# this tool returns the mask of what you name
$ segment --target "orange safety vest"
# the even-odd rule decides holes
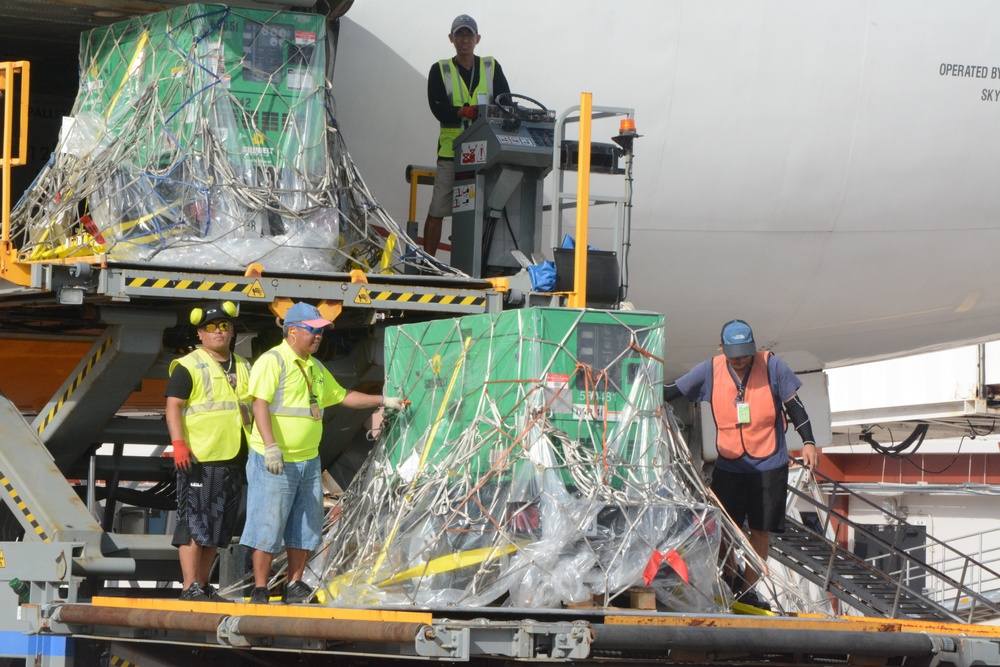
[[[757,459],[764,459],[775,453],[778,447],[778,439],[775,425],[779,410],[771,387],[768,365],[769,351],[756,352],[751,371],[741,400],[750,405],[750,423],[739,424],[736,406],[740,399],[738,387],[724,355],[717,355],[713,360],[713,384],[711,404],[717,431],[717,449],[720,457],[731,459],[738,459],[744,456]]]

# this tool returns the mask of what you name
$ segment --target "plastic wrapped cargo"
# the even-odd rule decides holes
[[[688,612],[718,612],[731,602],[720,583],[718,561],[723,528],[722,517],[661,406],[663,316],[638,312],[534,308],[525,310],[400,326],[386,330],[387,392],[408,397],[413,402],[408,412],[391,418],[369,460],[344,497],[340,517],[330,531],[319,598],[333,604],[497,605],[548,608],[582,604],[609,605],[636,585],[654,591],[660,609]]]
[[[53,158],[14,211],[12,228],[21,248],[21,259],[30,261],[106,254],[112,261],[143,262],[193,268],[242,269],[254,262],[283,271],[392,270],[400,261],[400,249],[413,244],[372,198],[354,165],[332,115],[333,101],[330,74],[334,50],[323,15],[194,4],[89,31],[81,36],[79,90],[72,117],[67,120]]]

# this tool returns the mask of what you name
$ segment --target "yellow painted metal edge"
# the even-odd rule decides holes
[[[606,615],[602,621],[608,625],[638,625],[672,627],[685,627],[756,628],[864,632],[923,632],[937,634],[1000,638],[1000,626],[969,625],[965,624],[897,619],[885,619],[866,617],[824,617],[811,615],[773,616],[746,616],[742,617],[720,616]]]
[[[30,268],[23,264],[18,262],[17,252],[8,241],[0,244],[0,278],[20,286],[25,287],[31,285],[30,272]]]
[[[267,616],[278,617],[396,622],[414,622],[428,624],[432,624],[432,614],[425,612],[417,612],[390,610],[376,610],[349,608],[339,608],[317,605],[253,604],[233,602],[225,603],[137,598],[94,597],[90,603],[96,607],[105,607],[175,611],[185,611],[226,614],[236,616]]]

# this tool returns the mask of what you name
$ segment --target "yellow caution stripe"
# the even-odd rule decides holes
[[[247,283],[231,281],[184,279],[174,279],[159,277],[145,277],[135,276],[126,278],[126,289],[144,289],[185,290],[213,294],[244,294],[251,298],[265,298],[265,292],[259,280],[255,279],[251,282]]]
[[[485,307],[486,297],[482,295],[455,295],[424,293],[381,291],[369,288],[367,294],[372,301],[403,303],[435,304]]]
[[[88,359],[86,364],[59,397],[37,428],[37,432],[40,436],[67,402],[72,395],[79,387],[82,383],[84,379],[94,368],[99,360],[110,347],[112,342],[112,337],[109,335],[94,354]]]
[[[109,664],[113,667],[138,667],[136,663],[132,663],[129,661],[119,657],[115,655],[111,655],[109,659]]]
[[[6,476],[0,473],[0,483],[14,501],[17,507],[41,539],[46,542],[50,541],[50,538],[38,522],[20,497],[18,492],[14,489],[9,480]]]

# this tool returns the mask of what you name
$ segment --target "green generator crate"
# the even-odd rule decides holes
[[[205,126],[223,143],[229,162],[238,168],[277,168],[293,164],[306,171],[319,171],[324,153],[326,111],[323,97],[326,57],[326,38],[324,16],[257,9],[231,9],[221,5],[194,4],[89,31],[81,37],[81,94],[77,112],[92,112],[106,120],[109,135],[142,143],[137,166],[147,168],[161,162],[168,165],[179,150],[200,152]]]
[[[579,487],[583,480],[619,487],[640,468],[657,464],[643,459],[644,416],[658,415],[662,380],[663,315],[645,312],[533,308],[393,327],[386,333],[386,362],[389,391],[399,391],[413,402],[404,427],[389,435],[386,460],[405,481],[442,473],[505,480],[511,475],[506,462],[511,459],[526,460],[516,448],[528,448],[541,429],[557,451],[566,487]]]

